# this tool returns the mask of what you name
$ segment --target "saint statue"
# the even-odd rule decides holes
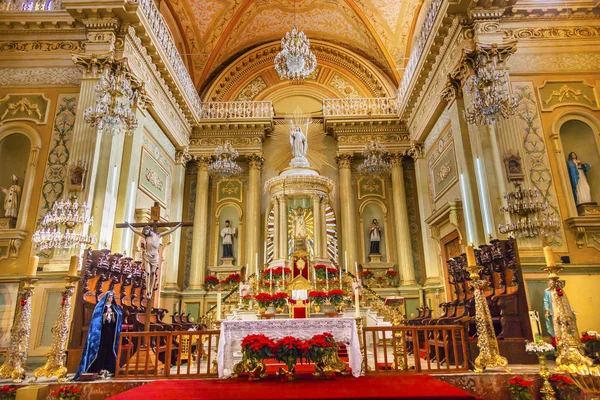
[[[151,226],[146,226],[140,231],[134,228],[130,223],[126,222],[126,225],[136,234],[140,236],[144,239],[142,245],[142,259],[146,273],[146,295],[149,300],[152,294],[153,288],[155,283],[154,278],[158,276],[157,271],[159,267],[159,251],[161,244],[161,238],[171,233],[180,227],[184,223],[179,223],[174,227],[159,234],[153,230]]]
[[[13,218],[17,218],[20,198],[21,194],[21,188],[18,184],[18,177],[14,174],[11,176],[12,184],[8,189],[6,188],[0,187],[0,190],[5,193],[4,203],[5,217]]]
[[[107,373],[114,374],[116,368],[116,364],[122,320],[122,313],[119,307],[114,301],[114,291],[109,291],[104,294],[95,307],[92,315],[87,338],[80,364],[73,379],[77,381],[82,373]]]
[[[308,235],[304,213],[304,211],[301,207],[297,207],[293,215],[293,237],[298,238],[305,239]]]
[[[372,223],[369,230],[370,244],[370,254],[380,254],[380,250],[381,230],[378,223],[377,219],[373,219]]]
[[[579,160],[575,152],[571,152],[568,157],[567,166],[571,183],[573,193],[576,205],[588,203],[592,203],[590,186],[589,186],[587,178],[587,173],[590,169],[590,165]]]
[[[293,126],[290,130],[290,141],[292,152],[293,157],[294,157],[290,163],[291,166],[309,166],[308,160],[306,159],[306,155],[308,146],[306,137],[299,126]]]
[[[230,221],[226,219],[225,224],[225,228],[222,229],[220,234],[222,238],[223,250],[223,254],[222,258],[229,259],[233,258],[233,238],[237,233],[236,228],[230,227]]]
[[[556,322],[554,319],[554,312],[556,300],[553,295],[556,291],[553,280],[549,279],[548,282],[548,288],[545,289],[544,293],[543,304],[545,316],[545,324],[548,334],[552,337],[557,337]],[[576,325],[576,319],[568,301],[565,302],[567,323],[566,326],[576,338],[578,336],[578,331]],[[558,279],[555,284],[562,289],[564,284]],[[566,296],[563,291],[561,296]]]

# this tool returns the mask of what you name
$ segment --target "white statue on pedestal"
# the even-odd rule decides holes
[[[4,203],[5,217],[12,218],[17,218],[19,206],[21,192],[21,188],[18,184],[18,177],[13,174],[11,177],[12,185],[8,188],[0,187],[0,190],[5,194]]]
[[[306,157],[306,153],[308,148],[307,139],[305,135],[299,126],[295,125],[290,130],[290,141],[292,152],[294,158],[290,161],[290,166],[297,167],[306,167],[310,166]]]

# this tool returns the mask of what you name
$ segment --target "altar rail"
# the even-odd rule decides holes
[[[149,379],[162,379],[217,377],[216,364],[218,339],[220,332],[216,330],[201,330],[203,331],[139,332],[121,332],[116,365],[120,366],[116,371],[114,378],[120,380]],[[157,357],[160,363],[154,363]],[[143,344],[150,343],[149,347]]]
[[[396,115],[398,111],[396,98],[360,98],[338,99],[323,99],[323,116],[366,116],[389,115]]]
[[[388,326],[367,327],[363,329],[363,344],[366,356],[362,361],[369,367],[365,368],[366,374],[389,373],[424,373],[428,374],[437,373],[456,373],[468,371],[469,361],[465,325],[435,325],[433,326],[400,326],[396,327]]]

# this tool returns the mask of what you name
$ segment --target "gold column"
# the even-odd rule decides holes
[[[349,153],[341,153],[336,156],[336,160],[338,164],[340,181],[341,219],[343,232],[342,235],[342,248],[343,252],[347,252],[349,270],[353,272],[353,267],[357,259],[357,252],[356,247],[357,241],[356,214],[354,195],[352,190],[351,167],[353,155]],[[342,253],[340,262],[345,262]]]
[[[210,157],[204,156],[196,157],[198,170],[197,175],[196,194],[194,219],[190,277],[189,289],[202,289],[205,276],[208,245],[207,241],[208,231],[208,211],[209,189],[209,182],[208,167],[210,163]]]
[[[248,157],[249,165],[249,177],[247,203],[246,232],[246,262],[249,267],[249,271],[255,271],[256,266],[256,254],[259,254],[259,259],[262,260],[260,253],[261,251],[261,231],[260,214],[261,170],[265,158],[258,154],[254,154]]]
[[[287,200],[283,194],[279,200],[279,247],[279,255],[280,259],[287,259],[288,250],[287,231]]]
[[[320,202],[322,197],[318,195],[313,195],[312,198],[313,203],[314,225],[314,230],[313,228],[314,236],[314,248],[315,258],[322,258],[322,218]]]
[[[402,168],[403,155],[397,153],[392,155],[392,181],[393,201],[396,232],[396,239],[398,263],[400,268],[400,277],[402,285],[409,285],[416,284],[414,272],[413,259],[409,225],[408,212],[407,208],[404,181],[403,166]]]
[[[274,213],[274,219],[273,242],[273,249],[274,253],[273,256],[273,260],[279,259],[279,252],[280,248],[279,241],[280,243],[279,230],[279,221],[280,223],[279,216],[280,213],[279,208],[279,200],[277,196],[272,196],[271,201],[273,205]]]

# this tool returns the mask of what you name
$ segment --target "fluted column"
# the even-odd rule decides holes
[[[272,196],[271,201],[273,205],[274,215],[274,219],[273,242],[273,260],[279,259],[279,254],[280,248],[279,241],[280,243],[279,230],[280,230],[279,225],[280,220],[279,219],[279,212],[280,214],[279,205],[279,200],[277,196]]]
[[[285,260],[287,259],[288,251],[288,247],[287,234],[288,230],[287,225],[288,219],[287,200],[284,195],[279,198],[279,254],[279,258]]]
[[[202,289],[207,265],[208,237],[208,218],[209,180],[208,167],[210,163],[210,157],[201,156],[197,158],[198,168],[196,190],[196,196],[194,212],[194,220],[192,244],[192,248],[189,289]]]
[[[404,155],[394,153],[391,160],[392,164],[392,183],[393,199],[396,234],[396,243],[401,284],[404,285],[411,285],[416,283],[415,278],[409,223],[404,182],[404,176],[402,163]]]
[[[339,176],[339,181],[341,208],[342,244],[341,262],[344,262],[343,254],[347,252],[348,258],[348,265],[349,271],[354,271],[354,265],[357,260],[357,236],[356,219],[355,198],[352,188],[351,167],[353,155],[348,153],[341,153],[336,156],[336,160],[338,164]]]
[[[262,248],[261,243],[261,237],[260,204],[261,180],[261,170],[264,162],[264,158],[256,153],[248,157],[249,165],[249,173],[246,221],[246,262],[249,266],[249,271],[254,271],[258,267],[256,264],[256,253],[261,261],[262,259],[260,253]]]
[[[314,246],[315,258],[322,258],[322,227],[323,223],[322,219],[320,202],[322,197],[318,195],[312,195],[313,207],[313,219],[314,227],[313,231],[314,235]]]

